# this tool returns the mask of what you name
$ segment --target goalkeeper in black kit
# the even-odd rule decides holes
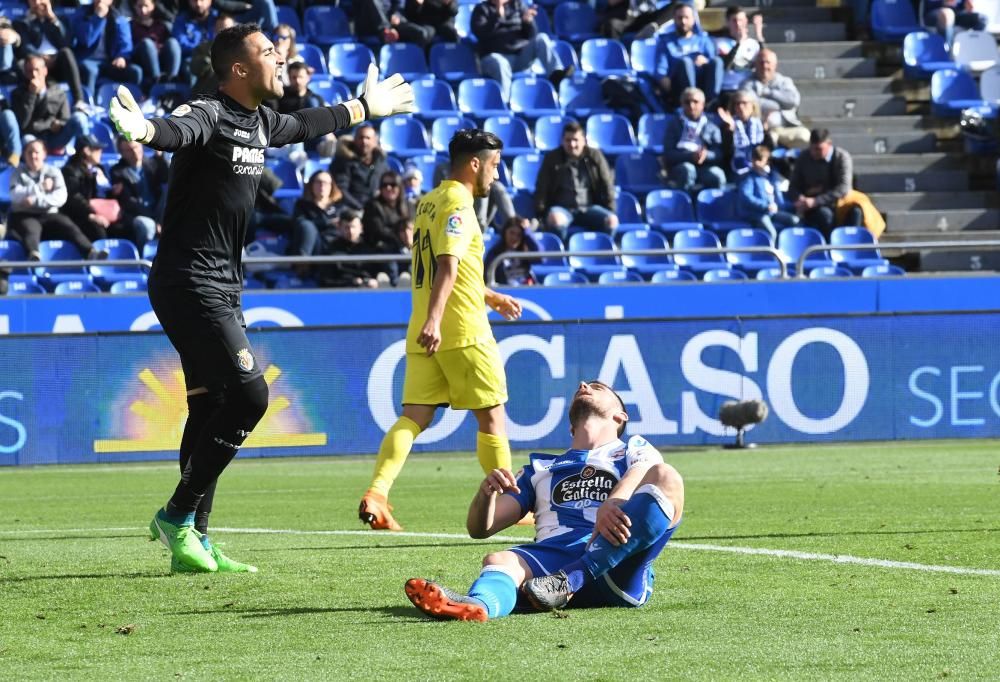
[[[124,138],[173,153],[161,239],[149,280],[149,299],[163,329],[180,356],[187,389],[188,415],[180,446],[181,479],[168,503],[156,513],[150,525],[151,540],[160,539],[172,552],[171,570],[177,572],[257,572],[255,567],[229,559],[208,539],[208,518],[218,478],[268,409],[268,388],[246,335],[241,305],[243,243],[265,161],[264,149],[303,141],[358,124],[364,120],[413,111],[413,89],[397,74],[379,83],[377,67],[371,65],[361,97],[334,106],[309,108],[284,116],[260,105],[263,100],[282,97],[284,60],[257,24],[240,24],[219,32],[214,41],[210,59],[220,84],[217,93],[180,105],[166,118],[145,119],[128,90],[121,86],[110,106],[110,117]]]

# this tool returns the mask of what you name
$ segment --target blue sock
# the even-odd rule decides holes
[[[630,536],[627,542],[621,545],[615,546],[598,534],[586,553],[579,561],[562,568],[569,574],[568,568],[575,574],[584,566],[590,577],[597,578],[606,573],[630,556],[649,547],[668,531],[671,521],[653,492],[643,492],[643,486],[621,507],[631,521]],[[576,575],[578,579],[584,579],[588,576]],[[574,564],[583,564],[579,568]]]
[[[167,521],[173,525],[182,526],[193,526],[195,519],[195,512],[183,513],[170,513],[165,507],[158,512],[159,517]]]
[[[203,534],[200,539],[202,546],[207,550],[211,550],[211,544],[209,538],[207,534]]]
[[[482,571],[479,578],[473,583],[468,592],[468,596],[482,602],[486,608],[489,618],[498,618],[511,614],[517,600],[517,586],[512,578],[506,573],[488,565]]]

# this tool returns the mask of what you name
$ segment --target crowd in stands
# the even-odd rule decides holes
[[[214,34],[237,21],[259,22],[286,61],[284,97],[266,104],[284,113],[350,98],[370,60],[415,82],[420,110],[416,115],[363,124],[346,134],[270,151],[249,234],[256,254],[406,254],[412,245],[412,217],[419,197],[447,174],[446,143],[454,129],[478,124],[506,138],[501,179],[477,205],[491,262],[505,251],[535,251],[549,232],[563,248],[577,232],[608,234],[617,242],[638,223],[669,238],[683,227],[705,228],[725,240],[727,229],[759,229],[773,246],[783,229],[813,227],[827,240],[839,225],[863,226],[874,212],[858,209],[867,199],[851,188],[851,156],[825,131],[804,129],[796,113],[800,97],[793,81],[779,72],[776,54],[766,47],[763,16],[730,6],[723,31],[712,36],[700,26],[697,4],[610,0],[600,8],[568,2],[542,5],[520,0],[353,0],[350,16],[334,5],[258,0],[97,0],[82,6],[52,4],[58,0],[0,1],[0,83],[6,106],[0,113],[0,192],[9,188],[6,240],[18,240],[28,260],[41,259],[40,242],[59,239],[74,244],[83,258],[106,258],[105,239],[128,240],[139,253],[154,254],[170,158],[114,136],[104,108],[119,83],[128,84],[147,112],[163,116],[193,94],[215,89],[209,53]],[[339,264],[257,272],[249,286],[387,286],[408,282],[405,263]],[[661,189],[685,196],[687,210],[672,216],[624,215],[624,207],[646,204]],[[498,272],[501,282],[539,283],[528,259],[507,258]],[[728,202],[726,227],[703,218],[701,206],[710,199]]]

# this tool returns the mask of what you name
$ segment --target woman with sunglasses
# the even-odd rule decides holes
[[[281,77],[286,87],[291,85],[288,68],[291,64],[299,62],[304,63],[304,59],[298,52],[296,41],[296,31],[292,26],[282,23],[277,26],[273,35],[273,43],[276,51],[283,59],[285,63],[285,68],[282,73]]]
[[[398,253],[399,245],[395,227],[402,221],[410,218],[409,203],[405,200],[400,175],[393,171],[387,171],[381,175],[378,193],[364,205],[363,228],[363,237],[367,245],[376,252]]]

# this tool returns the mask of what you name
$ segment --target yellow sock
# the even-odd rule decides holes
[[[477,455],[484,473],[489,474],[493,469],[500,468],[511,469],[511,455],[509,443],[506,437],[481,432],[477,432]]]
[[[388,497],[389,491],[400,472],[410,452],[414,441],[421,431],[420,427],[412,420],[405,416],[401,416],[385,435],[381,443],[377,458],[372,482],[369,489]]]

